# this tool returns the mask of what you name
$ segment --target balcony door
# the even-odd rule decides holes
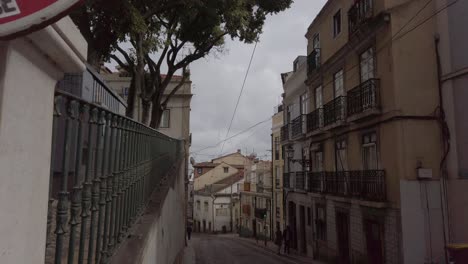
[[[341,70],[335,73],[334,76],[334,98],[337,98],[341,96],[345,96],[344,83],[344,78],[343,80],[344,74],[342,68]]]
[[[315,89],[315,109],[318,109],[323,107],[323,93],[322,86],[320,86]]]
[[[345,139],[341,139],[336,141],[335,149],[336,163],[336,171],[344,171],[348,170],[347,155],[347,143]]]
[[[362,140],[363,162],[363,169],[366,170],[377,170],[378,168],[377,146],[377,139],[376,134],[375,132],[371,132],[363,135]]]
[[[375,59],[374,50],[373,48],[369,48],[360,55],[360,75],[361,83],[365,82],[370,79],[374,78],[375,72]]]

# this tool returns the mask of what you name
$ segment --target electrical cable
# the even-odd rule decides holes
[[[238,97],[234,111],[228,128],[225,138],[227,138],[231,129],[233,121],[235,117],[239,103],[245,87],[246,81],[248,77],[253,59],[255,54],[258,42],[259,41],[256,41],[250,59],[246,73],[244,77],[244,78],[240,93]],[[220,152],[221,154],[224,148],[224,145],[226,141],[224,141]]]

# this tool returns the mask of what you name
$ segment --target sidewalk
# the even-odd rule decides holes
[[[275,245],[273,241],[269,241],[267,242],[267,246],[265,248],[264,240],[258,240],[258,245],[254,238],[248,238],[240,237],[236,234],[232,234],[230,235],[224,235],[230,237],[234,239],[237,239],[248,242],[251,244],[259,247],[269,251],[275,254],[277,254],[277,249],[278,251],[277,245]],[[285,255],[283,252],[283,247],[281,251],[281,256],[286,257],[294,261],[299,263],[316,264],[326,264],[323,262],[317,261],[310,257],[306,257],[293,254]]]

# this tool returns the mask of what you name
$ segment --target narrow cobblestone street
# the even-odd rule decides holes
[[[220,236],[199,234],[195,234],[189,242],[185,252],[184,264],[237,264],[244,263],[267,264],[292,264],[305,263],[283,255],[278,255],[265,248],[256,245],[247,240],[238,238],[233,236]]]

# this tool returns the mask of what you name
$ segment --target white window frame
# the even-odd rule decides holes
[[[379,166],[378,149],[377,133],[375,132],[370,132],[362,135],[362,158],[363,170],[377,170]],[[367,153],[372,154],[371,151],[373,152],[374,156],[374,164],[369,164],[369,160],[370,154],[368,158]],[[366,140],[367,137],[370,137],[369,140]]]
[[[360,71],[360,79],[361,83],[362,83],[370,79],[375,78],[375,68],[376,62],[375,51],[373,47],[370,47],[359,55]]]
[[[343,23],[342,18],[342,14],[341,9],[338,9],[335,13],[332,18],[333,22],[333,37],[335,38],[340,35],[340,34],[342,31],[342,25]],[[339,12],[339,25],[337,22],[337,16]]]
[[[334,73],[333,77],[334,89],[334,98],[337,98],[341,96],[345,96],[344,77],[344,73],[343,69],[340,69],[340,70],[335,73]]]
[[[160,124],[160,128],[170,128],[170,118],[171,114],[170,109],[165,109],[163,112],[162,116],[161,117]],[[167,119],[167,125],[166,125],[164,121],[166,121],[165,119]]]

